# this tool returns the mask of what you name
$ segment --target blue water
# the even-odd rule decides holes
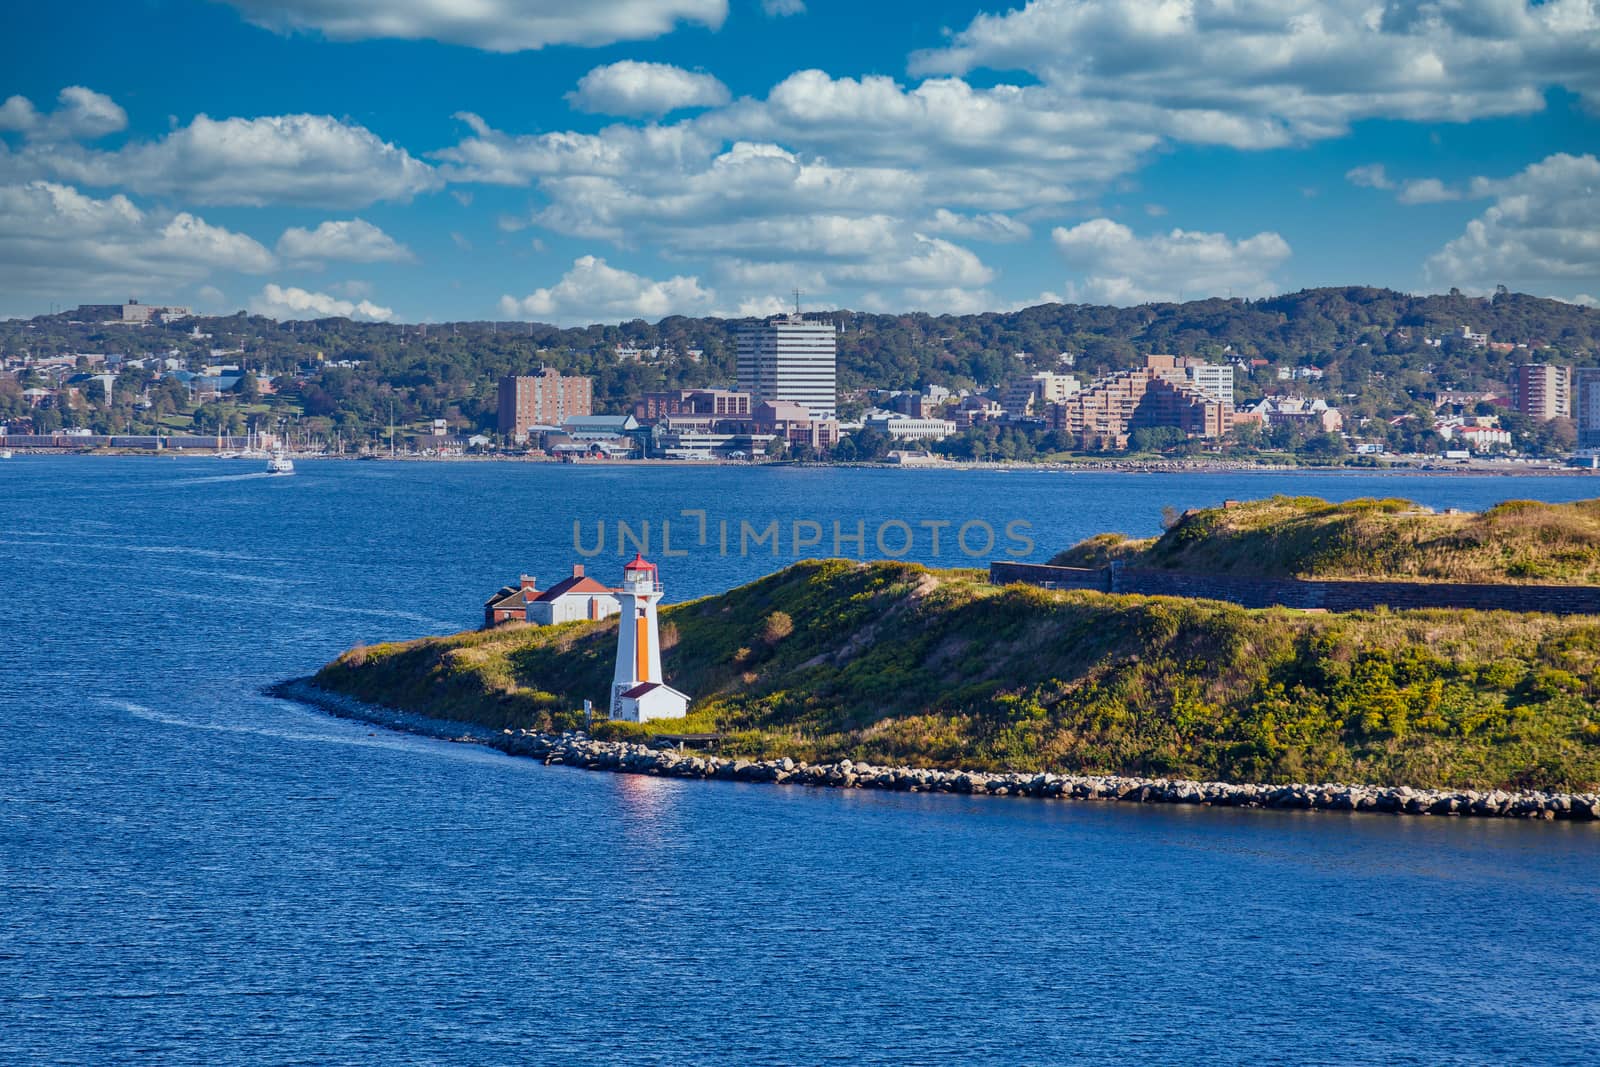
[[[586,773],[371,729],[258,695],[261,684],[310,671],[348,645],[475,626],[488,591],[525,571],[553,581],[573,562],[571,519],[671,520],[685,507],[709,511],[709,545],[661,562],[670,600],[718,591],[784,562],[716,550],[716,520],[869,524],[924,520],[1028,522],[1036,559],[1101,528],[1152,534],[1163,511],[1272,492],[1408,496],[1432,505],[1474,508],[1511,496],[1563,500],[1600,495],[1600,479],[673,469],[305,462],[293,479],[258,478],[243,460],[20,458],[0,465],[0,1063],[1153,1063],[1593,1064],[1600,1061],[1600,830],[1597,826],[1102,806],[777,788]],[[588,564],[605,578],[620,566],[611,544]]]

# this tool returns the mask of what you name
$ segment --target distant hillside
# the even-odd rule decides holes
[[[1132,566],[1239,575],[1314,578],[1399,578],[1470,582],[1536,582],[1600,584],[1600,499],[1563,504],[1511,500],[1478,514],[1438,514],[1404,499],[1360,500],[1334,504],[1314,497],[1281,497],[1188,513],[1157,539],[1133,541],[1112,534],[1094,537],[1058,555],[1050,562],[1071,566],[1100,566],[1114,558]]]
[[[1260,300],[1218,299],[1128,307],[1046,304],[1012,312],[965,315],[826,313],[841,328],[839,382],[845,392],[861,388],[992,387],[1039,368],[1055,369],[1060,352],[1075,356],[1077,370],[1089,375],[1133,366],[1148,352],[1249,357],[1283,366],[1316,365],[1324,377],[1294,388],[1340,400],[1352,393],[1373,410],[1402,410],[1422,392],[1442,388],[1503,388],[1515,364],[1540,356],[1593,364],[1600,349],[1600,310],[1520,294],[1415,296],[1366,286],[1308,290]],[[428,325],[360,323],[341,318],[284,324],[244,313],[139,329],[70,323],[64,315],[0,323],[0,354],[116,351],[135,354],[242,350],[242,359],[271,378],[313,359],[364,361],[357,367],[326,367],[293,402],[308,416],[337,421],[346,432],[369,432],[387,424],[392,399],[401,423],[446,416],[458,426],[492,429],[495,418],[494,383],[500,374],[523,373],[540,364],[594,376],[600,409],[621,412],[644,390],[725,384],[734,377],[733,329],[743,320],[670,318],[567,329],[542,324],[471,322]],[[1472,346],[1459,336],[1464,325],[1494,341],[1530,347],[1504,352]],[[1276,373],[1241,378],[1241,398],[1278,388]],[[654,362],[618,361],[612,350],[619,344],[663,351]]]
[[[1246,610],[1219,603],[991,586],[976,572],[931,572],[913,564],[806,562],[724,594],[669,608],[662,614],[668,681],[696,698],[691,718],[650,724],[661,731],[720,730],[732,752],[993,769],[1119,772],[1247,781],[1341,780],[1429,786],[1593,787],[1600,779],[1600,619],[1458,612],[1408,612],[1338,615]],[[495,631],[354,649],[323,669],[315,680],[325,688],[405,710],[492,726],[573,727],[582,698],[605,699],[614,657],[615,621]],[[647,728],[606,723],[601,735],[638,735]]]

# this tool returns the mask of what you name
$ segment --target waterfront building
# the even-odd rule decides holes
[[[1193,437],[1217,438],[1232,430],[1234,414],[1232,404],[1190,387],[1174,356],[1148,356],[1145,367],[1105,376],[1065,401],[1049,405],[1049,426],[1054,430],[1072,435],[1080,448],[1091,450],[1126,449],[1132,431],[1143,428],[1174,427]]]
[[[603,619],[620,613],[621,607],[615,591],[586,576],[584,565],[574,565],[570,576],[545,591],[537,590],[535,576],[521,575],[517,585],[503,587],[486,601],[484,628],[488,629],[511,622],[528,622],[543,625],[553,625],[570,621]]]
[[[645,392],[635,406],[634,414],[641,423],[652,423],[660,419],[675,416],[704,416],[749,420],[754,400],[749,392],[717,389],[691,389]]]
[[[818,418],[802,404],[788,401],[768,401],[758,404],[751,416],[756,433],[780,437],[793,446],[805,445],[819,451],[831,449],[839,441],[839,423],[832,417]]]
[[[864,428],[881,432],[893,438],[912,440],[941,440],[956,433],[956,424],[950,420],[927,418],[918,418],[890,413],[869,416],[864,421]]]
[[[616,594],[620,604],[617,655],[611,692],[610,715],[612,719],[634,722],[663,718],[678,718],[686,715],[689,697],[665,684],[661,664],[657,607],[663,592],[656,566],[638,554],[624,568],[622,585]]]
[[[802,405],[813,418],[830,419],[836,417],[836,365],[837,329],[832,322],[807,320],[796,313],[770,319],[764,323],[741,328],[737,337],[737,374],[740,389],[751,394],[753,402],[787,402]]]
[[[1081,390],[1081,383],[1074,375],[1040,371],[1027,378],[1016,380],[1007,384],[1002,394],[1001,406],[1008,417],[1018,419],[1042,413],[1049,404],[1064,401]]]
[[[1288,425],[1303,426],[1315,432],[1339,432],[1343,426],[1343,414],[1320,398],[1314,399],[1301,396],[1268,396],[1248,410],[1248,415],[1269,427]]]
[[[1574,370],[1574,413],[1577,419],[1578,447],[1585,449],[1600,449],[1600,367],[1583,367]]]
[[[582,376],[563,376],[553,370],[542,369],[534,375],[501,377],[498,387],[498,425],[500,432],[518,443],[526,441],[530,428],[543,425],[560,425],[570,418],[588,416],[592,410],[592,380]]]
[[[1526,416],[1540,421],[1568,417],[1572,415],[1571,369],[1563,366],[1531,363],[1519,365],[1511,382],[1513,409]]]
[[[966,430],[979,423],[1001,421],[1006,414],[1003,408],[997,401],[973,393],[962,398],[958,407],[953,413],[953,420],[958,430]]]

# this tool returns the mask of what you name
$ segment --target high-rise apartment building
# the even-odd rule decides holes
[[[1520,413],[1538,420],[1570,417],[1572,413],[1571,394],[1571,368],[1546,364],[1524,364],[1518,367],[1511,383],[1514,407]]]
[[[1577,420],[1578,447],[1586,449],[1600,449],[1600,367],[1584,367],[1573,370],[1574,414]]]
[[[1049,408],[1051,429],[1071,434],[1084,449],[1126,449],[1132,432],[1141,428],[1174,427],[1193,437],[1217,438],[1233,429],[1233,405],[1192,387],[1172,356],[1153,355],[1146,358],[1146,367],[1120,372],[1099,380],[1086,388]]]
[[[801,405],[816,419],[834,418],[836,411],[836,384],[837,330],[831,322],[809,321],[796,314],[778,317],[761,324],[740,329],[737,339],[737,372],[739,389],[750,393],[756,405],[766,402],[786,402]]]
[[[1213,364],[1197,358],[1166,355],[1151,355],[1146,358],[1147,367],[1157,371],[1164,379],[1230,405],[1234,405],[1234,368],[1229,364]]]
[[[549,369],[543,369],[534,375],[501,377],[498,388],[498,423],[500,431],[515,440],[525,439],[531,426],[557,426],[570,417],[592,415],[592,380],[581,376],[563,376]]]
[[[1016,380],[1007,384],[1002,395],[1001,404],[1007,415],[1013,418],[1045,414],[1049,404],[1064,401],[1080,390],[1081,385],[1077,378],[1069,374],[1059,374],[1048,371],[1033,373],[1029,378]]]

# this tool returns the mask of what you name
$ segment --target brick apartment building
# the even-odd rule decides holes
[[[1233,429],[1233,405],[1180,381],[1175,359],[1170,356],[1150,356],[1144,368],[1120,372],[1098,380],[1080,392],[1049,406],[1050,427],[1071,434],[1079,447],[1091,450],[1119,450],[1127,448],[1132,431],[1143,428],[1176,427],[1192,437],[1219,438]]]
[[[693,389],[646,392],[635,405],[635,415],[642,423],[652,423],[660,419],[675,416],[704,416],[716,419],[731,419],[748,421],[752,413],[752,395],[747,392],[716,389]]]
[[[500,432],[517,441],[525,440],[530,428],[538,426],[559,426],[568,418],[592,415],[592,379],[580,376],[563,376],[551,370],[543,369],[534,375],[501,377],[498,388],[498,424]]]

